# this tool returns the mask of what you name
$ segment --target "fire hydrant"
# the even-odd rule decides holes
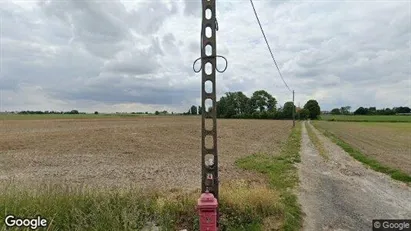
[[[218,202],[217,200],[212,193],[206,192],[202,193],[198,201],[197,209],[199,210],[200,226],[200,231],[217,231],[217,212]]]

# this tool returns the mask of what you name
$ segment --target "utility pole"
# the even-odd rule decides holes
[[[293,127],[295,127],[295,108],[294,97],[295,93],[293,89],[293,108],[292,112],[293,122]]]

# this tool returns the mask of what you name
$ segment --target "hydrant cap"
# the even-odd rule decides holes
[[[217,200],[212,193],[211,193],[205,192],[207,193],[202,193],[199,200],[198,199],[198,204],[199,208],[215,208],[219,205],[218,204]]]

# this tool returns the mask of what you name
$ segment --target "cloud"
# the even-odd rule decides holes
[[[201,2],[189,0],[179,1],[87,1],[53,0],[33,2],[11,0],[0,2],[1,34],[1,56],[0,89],[2,93],[2,110],[32,109],[49,110],[68,110],[74,108],[85,110],[146,111],[154,110],[187,111],[191,104],[200,104],[201,75],[193,72],[192,63],[200,54]],[[411,105],[411,4],[407,1],[388,1],[375,3],[370,1],[266,1],[254,2],[271,47],[286,82],[296,93],[296,102],[302,105],[310,98],[316,98],[324,110],[351,104],[353,108],[360,106],[392,107],[402,105]],[[217,6],[217,18],[219,25],[217,36],[217,53],[226,57],[229,62],[227,71],[216,78],[218,97],[228,91],[243,91],[250,96],[254,90],[264,89],[273,94],[281,104],[291,99],[292,95],[284,86],[270,57],[250,4],[240,4],[230,1],[218,1]],[[220,69],[224,63],[220,58],[217,62]]]

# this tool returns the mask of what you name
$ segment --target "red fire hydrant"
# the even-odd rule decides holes
[[[200,231],[217,231],[217,212],[218,202],[217,200],[212,193],[206,192],[202,194],[198,200],[197,210],[198,209],[199,210],[200,226]]]

